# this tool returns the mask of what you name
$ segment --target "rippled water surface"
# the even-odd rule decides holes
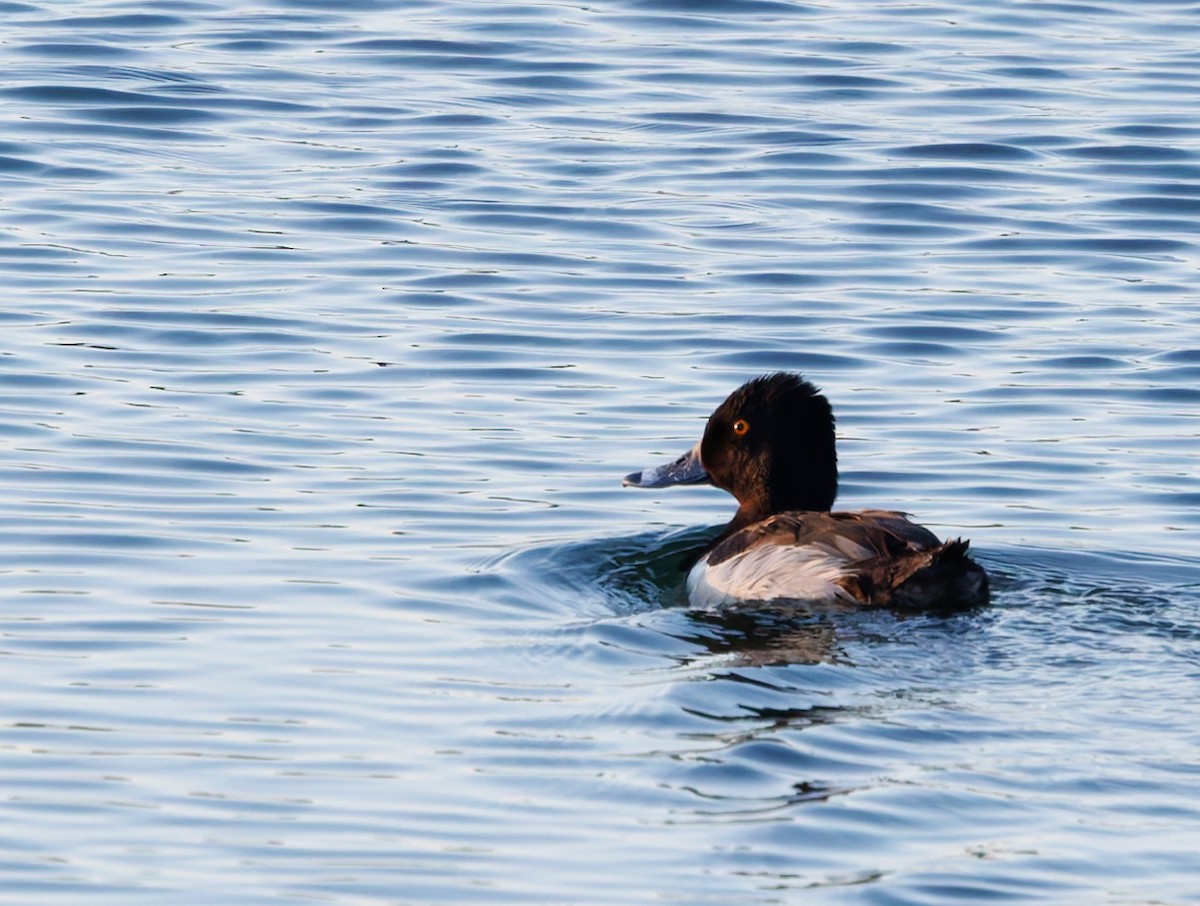
[[[785,0],[617,0],[584,6],[545,2],[41,2],[0,2],[0,439],[0,590],[0,887],[6,902],[111,904],[832,903],[1196,903],[1200,852],[1200,6],[1193,2],[792,3]],[[750,375],[798,369],[825,388],[839,416],[843,507],[903,507],[941,535],[968,535],[996,590],[990,608],[958,615],[691,613],[677,564],[732,508],[717,490],[622,491],[620,476],[689,447],[712,407]]]

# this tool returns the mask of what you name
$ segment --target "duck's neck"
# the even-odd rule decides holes
[[[792,511],[829,512],[837,496],[838,477],[835,439],[831,422],[828,431],[807,433],[795,439],[787,449],[796,451],[786,462],[774,459],[768,465],[766,486],[761,504],[756,504],[760,510],[766,510],[758,519],[777,512]],[[744,507],[755,501],[742,501]]]
[[[742,503],[732,519],[717,537],[712,541],[711,546],[719,543],[744,528],[767,518],[771,513],[759,506],[753,506],[750,501]]]
[[[757,507],[758,511],[765,511],[759,518],[778,512],[791,511],[804,511],[827,512],[832,508],[837,492],[837,475],[836,464],[831,461],[819,471],[801,475],[787,474],[781,480],[773,477],[768,490],[766,505]]]
[[[738,509],[733,518],[712,544],[716,544],[740,530],[768,518],[777,513],[798,511],[827,512],[832,508],[837,493],[837,471],[835,455],[830,448],[828,457],[822,459],[818,467],[811,467],[801,472],[794,470],[783,470],[779,473],[773,472],[761,492],[740,500]]]

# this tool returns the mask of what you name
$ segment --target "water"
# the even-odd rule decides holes
[[[1197,278],[1200,195],[1200,6],[1192,2],[923,4],[636,0],[598,4],[211,2],[42,2],[5,2],[0,91],[0,437],[0,589],[0,899],[19,904],[402,903],[1195,903],[1200,835],[1198,750],[1200,293]],[[682,552],[730,516],[730,500],[712,489],[622,490],[621,475],[686,449],[714,405],[750,375],[800,369],[828,392],[839,418],[843,506],[903,507],[942,535],[965,535],[994,578],[994,606],[960,616],[689,614],[676,567]]]

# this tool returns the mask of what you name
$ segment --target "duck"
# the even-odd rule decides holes
[[[819,389],[798,373],[778,372],[753,378],[734,391],[711,413],[700,441],[674,461],[625,475],[622,486],[651,489],[680,485],[713,485],[733,495],[739,506],[731,521],[701,550],[686,579],[689,604],[700,610],[757,602],[794,602],[838,608],[969,609],[988,603],[988,573],[968,555],[969,541],[960,538],[944,541],[903,512],[888,510],[832,511],[839,485],[833,408]]]

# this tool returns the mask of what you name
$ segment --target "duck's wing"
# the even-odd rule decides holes
[[[989,598],[989,584],[986,572],[968,555],[969,541],[960,538],[943,542],[926,529],[913,523],[902,513],[883,511],[865,511],[854,514],[881,534],[889,548],[886,552],[854,564],[840,584],[855,600],[872,605],[924,609],[960,609],[985,605]]]

